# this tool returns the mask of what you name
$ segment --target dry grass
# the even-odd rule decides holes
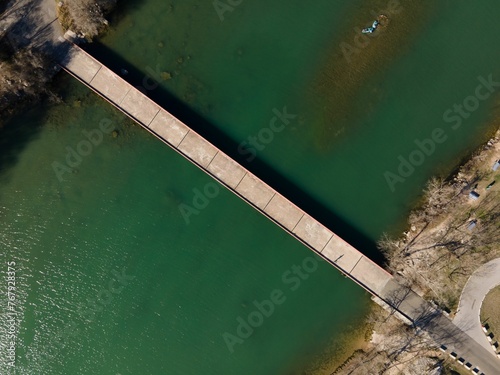
[[[462,167],[454,178],[448,181],[436,179],[431,180],[425,193],[425,202],[421,208],[411,213],[409,220],[409,230],[400,238],[391,238],[385,237],[379,242],[379,246],[389,259],[389,268],[411,282],[413,288],[427,299],[433,299],[441,306],[453,310],[457,306],[460,294],[469,276],[479,267],[490,260],[500,256],[500,184],[496,183],[491,189],[484,190],[492,181],[500,180],[500,171],[494,172],[490,168],[500,156],[500,130],[484,148]],[[468,194],[473,189],[480,193],[480,198],[476,201],[469,199]],[[476,227],[470,231],[468,227],[472,221],[476,221]]]
[[[53,65],[49,59],[40,53],[27,47],[12,54],[9,59],[0,61],[0,112],[3,116],[0,120],[0,124],[16,111],[26,105],[31,104],[43,94],[48,94],[50,98],[57,99],[49,90],[49,83],[54,73]]]
[[[337,369],[343,366],[351,360],[357,353],[362,352],[368,349],[369,343],[373,330],[373,324],[366,319],[354,328],[347,329],[344,333],[337,335],[333,341],[331,346],[327,346],[327,349],[316,358],[316,360],[304,374],[319,375],[331,375]],[[378,305],[372,303],[372,311],[379,309]]]
[[[91,40],[104,30],[107,27],[108,23],[105,17],[113,8],[116,4],[116,0],[65,0],[62,5],[58,9],[58,17],[62,27],[66,30],[71,30],[79,34],[83,35],[86,39]]]
[[[70,14],[68,7],[66,3],[61,4],[63,5],[57,7],[57,15],[60,23],[64,30],[71,30],[74,28],[73,25],[73,21]]]
[[[470,375],[471,373],[470,371],[466,370],[463,366],[458,364],[454,361],[452,362],[454,363],[447,363],[445,364],[445,368],[442,374],[443,375]]]
[[[500,302],[500,285],[490,291],[483,302],[481,310],[481,321],[488,324],[492,333],[494,334],[496,340],[500,340],[500,308],[499,310]]]
[[[434,342],[424,333],[416,334],[414,329],[404,324],[388,311],[376,306],[367,318],[368,325],[373,328],[369,344],[365,348],[355,351],[351,357],[334,371],[331,375],[342,375],[346,374],[355,375],[412,375],[431,374],[439,365],[440,361],[438,357],[440,352],[436,352]]]

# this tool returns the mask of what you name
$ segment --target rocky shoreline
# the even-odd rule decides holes
[[[22,0],[22,5],[17,2],[2,2],[0,6],[5,7],[4,17],[0,20],[0,29],[4,31],[0,36],[0,111],[3,115],[0,121],[0,127],[15,114],[45,98],[55,103],[59,100],[57,95],[51,90],[51,82],[58,70],[47,53],[47,49],[62,33],[60,24],[65,29],[71,27],[80,35],[90,41],[106,30],[108,23],[105,17],[112,11],[116,4],[116,0],[83,1],[67,0],[56,3],[52,1],[38,0]],[[58,20],[57,25],[52,24],[56,16]]]
[[[492,166],[500,159],[500,129],[484,144],[461,166],[447,179],[432,178],[424,191],[424,200],[409,216],[407,230],[398,238],[383,236],[378,245],[388,259],[387,267],[398,277],[408,281],[411,288],[427,299],[433,301],[453,316],[462,290],[469,276],[481,265],[500,256],[500,227],[497,219],[500,215],[500,181],[500,168],[494,172]],[[333,371],[330,375],[415,374],[458,374],[453,369],[454,364],[438,350],[431,339],[422,334],[418,334],[393,316],[390,311],[386,311],[374,304],[367,320],[372,326],[370,339],[353,351],[351,356]],[[478,193],[477,199],[470,193],[474,191]]]

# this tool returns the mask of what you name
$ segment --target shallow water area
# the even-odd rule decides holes
[[[0,175],[0,189],[2,230],[0,238],[2,274],[8,272],[7,263],[14,262],[16,277],[15,337],[16,355],[15,374],[141,374],[300,373],[331,344],[331,338],[347,332],[363,315],[367,307],[367,295],[271,222],[146,132],[68,77],[60,77],[61,84],[68,89],[63,104],[44,110],[36,108],[12,121],[1,133],[19,148],[12,150],[11,163],[3,166]],[[196,195],[207,190],[212,197],[207,206],[197,214],[186,218],[179,209],[180,204],[193,206]],[[104,120],[116,133],[102,133],[102,141],[93,146],[88,155],[83,145]],[[10,315],[2,314],[0,325],[9,326]],[[70,173],[54,167],[55,163],[69,167]],[[33,133],[31,138],[22,140],[29,129]],[[5,296],[7,284],[1,284],[1,293]],[[294,267],[303,269],[299,278]],[[2,374],[11,370],[2,365]],[[3,309],[7,299],[1,299]]]
[[[137,74],[130,78],[147,89],[149,95],[306,210],[368,254],[377,258],[376,250],[369,244],[377,240],[382,232],[401,228],[400,222],[418,197],[426,180],[438,171],[446,175],[465,155],[487,139],[494,126],[492,114],[499,96],[495,92],[465,119],[458,130],[442,117],[447,110],[474,93],[479,77],[500,77],[497,61],[500,53],[494,46],[498,26],[493,15],[498,7],[496,1],[487,1],[478,6],[465,1],[453,2],[410,1],[340,2],[321,1],[313,6],[303,2],[276,1],[271,4],[262,1],[244,2],[219,17],[212,4],[197,0],[168,2],[129,2],[103,41],[89,49],[91,53],[117,69],[123,64],[129,64]],[[387,181],[386,172],[397,173],[401,157],[406,158],[418,147],[415,142],[429,138],[436,127],[446,131],[447,141],[438,147],[407,177],[393,186]],[[389,24],[365,43],[356,41],[362,29],[381,13],[388,14]],[[269,131],[277,111],[284,113],[284,108],[291,118],[279,130]],[[353,47],[354,52],[346,56],[345,45]],[[475,27],[462,27],[463,19]]]

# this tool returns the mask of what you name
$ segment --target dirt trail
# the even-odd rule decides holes
[[[53,0],[19,0],[10,2],[0,19],[0,27],[2,38],[6,38],[15,50],[29,45],[40,49],[49,48],[60,43],[58,38],[64,34],[57,17],[56,7],[57,3]]]

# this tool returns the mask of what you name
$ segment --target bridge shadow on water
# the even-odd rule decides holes
[[[163,87],[159,86],[153,90],[147,91],[146,95],[232,158],[264,181],[302,209],[378,264],[382,265],[386,262],[383,254],[378,250],[375,243],[357,228],[353,226],[326,207],[320,202],[288,179],[272,166],[257,157],[250,162],[246,161],[245,157],[238,152],[238,142],[228,136],[209,121]],[[133,86],[142,87],[143,78],[148,75],[129,63],[120,55],[100,43],[93,43],[84,49],[120,76],[121,69],[125,69],[129,72],[124,78]]]

